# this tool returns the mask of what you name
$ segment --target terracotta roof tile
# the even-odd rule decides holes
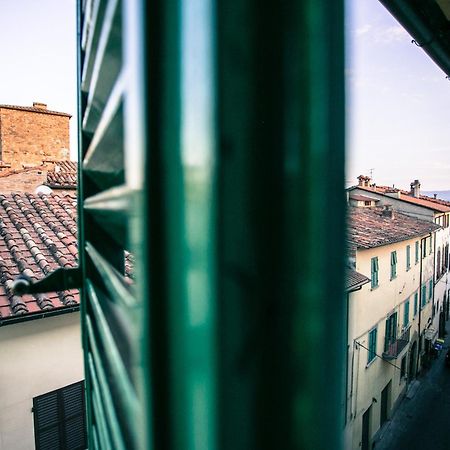
[[[382,207],[364,208],[349,207],[348,238],[350,247],[363,248],[371,248],[398,242],[416,237],[422,236],[440,228],[438,225],[428,221],[424,221],[410,217],[395,211],[392,218],[385,215]]]
[[[397,199],[409,203],[418,205],[430,209],[440,212],[450,212],[450,202],[444,201],[446,200],[436,199],[422,195],[418,198],[413,196],[407,191],[395,188],[384,186],[367,187],[361,186],[354,186],[348,189],[351,190],[357,188],[368,192],[377,193],[385,195],[388,193],[398,193],[401,195],[398,197],[394,197]]]
[[[76,199],[75,195],[67,195],[62,196],[55,194],[48,196],[25,193],[15,193],[8,195],[0,195],[0,320],[13,316],[37,313],[63,307],[76,306],[79,302],[79,296],[76,290],[24,296],[20,297],[12,295],[11,288],[13,280],[20,274],[26,275],[34,281],[41,279],[50,272],[59,267],[76,267],[78,263],[77,258]]]
[[[60,160],[62,161],[45,161],[54,163],[54,170],[47,172],[47,178],[46,185],[52,188],[77,189],[77,171],[78,163],[74,161]]]
[[[41,113],[55,115],[59,115],[64,116],[71,117],[71,114],[50,110],[29,106],[20,106],[14,105],[0,104],[0,108],[12,109],[26,111]]]
[[[350,290],[363,285],[369,282],[370,280],[369,278],[362,274],[350,268],[347,268],[346,271],[345,284],[345,288],[346,290]]]

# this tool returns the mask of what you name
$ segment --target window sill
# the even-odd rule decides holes
[[[377,358],[376,355],[371,361],[366,364],[365,368],[368,369],[374,362]]]

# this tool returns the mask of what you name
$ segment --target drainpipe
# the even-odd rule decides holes
[[[436,260],[437,256],[436,249],[436,241],[437,241],[436,237],[436,233],[434,233],[434,245],[433,266],[433,274],[432,283],[433,287],[432,298],[432,311],[434,311],[433,318],[432,316],[432,321],[434,321],[434,317],[436,313],[435,308],[435,280],[436,278],[436,283],[437,285],[436,266]]]
[[[419,282],[419,292],[418,301],[419,305],[418,306],[419,310],[418,327],[418,352],[416,356],[416,370],[415,372],[417,377],[419,369],[419,357],[421,350],[421,321],[422,299],[422,282],[423,260],[423,250],[424,242],[427,238],[421,238],[420,245],[420,259]],[[426,253],[426,247],[425,249],[425,255]]]

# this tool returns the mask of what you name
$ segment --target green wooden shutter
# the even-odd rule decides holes
[[[415,244],[415,263],[417,264],[419,261],[419,241],[416,241]]]
[[[375,358],[376,354],[377,334],[377,328],[373,328],[369,333],[369,343],[368,360],[367,362],[369,363]]]
[[[89,426],[89,448],[140,449],[340,449],[343,418],[341,389],[345,358],[343,286],[345,209],[344,180],[344,111],[343,2],[287,1],[280,5],[241,1],[83,1],[79,0],[79,71],[80,177],[79,238],[82,273],[82,319]],[[339,262],[324,283],[330,258]],[[317,352],[317,342],[327,342],[327,352]]]
[[[406,270],[409,270],[411,266],[411,250],[410,245],[407,245],[406,250]]]
[[[409,323],[409,313],[410,303],[408,299],[404,304],[404,317],[403,324],[405,328]]]

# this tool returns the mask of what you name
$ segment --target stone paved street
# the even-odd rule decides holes
[[[403,401],[384,431],[381,440],[375,443],[374,449],[379,450],[450,450],[450,367],[445,367],[445,355],[449,347],[449,338],[447,338],[446,343],[439,357],[424,376],[420,377],[418,381],[411,384],[408,394]]]

